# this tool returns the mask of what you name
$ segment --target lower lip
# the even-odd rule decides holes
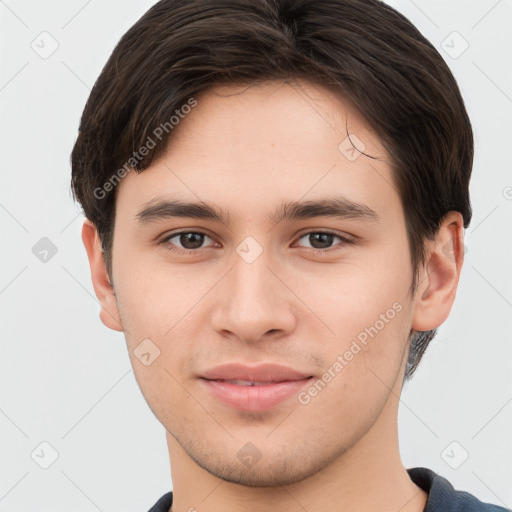
[[[226,404],[240,410],[249,411],[261,411],[269,409],[283,402],[292,396],[296,394],[311,381],[312,377],[306,379],[291,381],[286,381],[272,384],[257,386],[247,386],[224,382],[204,379],[200,379],[211,393],[217,398]]]

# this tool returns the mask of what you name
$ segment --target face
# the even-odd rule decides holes
[[[258,486],[286,484],[310,476],[357,444],[366,433],[381,423],[393,391],[400,392],[415,303],[408,294],[412,273],[403,209],[391,175],[390,157],[358,113],[334,91],[305,82],[293,84],[276,82],[252,87],[220,86],[196,98],[198,103],[176,126],[166,154],[142,173],[131,172],[118,184],[112,260],[116,305],[110,316],[120,318],[136,379],[149,405],[170,436],[200,467],[225,480]],[[211,372],[228,363],[241,366],[242,378],[265,363],[285,366],[284,370],[255,373],[262,386],[246,386],[244,381],[222,382]],[[352,149],[346,133],[346,126],[356,147],[379,159],[371,159]],[[177,203],[197,203],[200,208],[175,207]],[[234,374],[220,375],[229,381]]]

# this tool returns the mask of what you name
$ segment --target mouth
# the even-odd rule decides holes
[[[207,393],[214,401],[230,408],[248,412],[265,411],[275,408],[280,405],[285,405],[293,396],[298,394],[305,386],[309,385],[313,377],[310,373],[304,372],[285,365],[270,362],[251,365],[244,362],[231,362],[205,370],[198,375],[199,380]]]
[[[256,381],[237,379],[226,380],[224,379],[206,379],[209,380],[213,380],[216,382],[224,382],[232,384],[234,384],[242,386],[266,386],[276,384],[278,384],[282,382],[288,382],[286,381],[274,381],[268,382]]]

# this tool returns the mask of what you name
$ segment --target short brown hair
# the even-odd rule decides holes
[[[115,214],[116,186],[105,187],[127,163],[137,172],[141,172],[163,153],[172,130],[166,131],[153,149],[143,156],[133,157],[158,127],[164,125],[190,99],[215,85],[226,83],[252,84],[275,80],[304,79],[335,88],[357,108],[391,156],[393,177],[404,210],[414,278],[411,284],[411,295],[417,290],[417,271],[425,262],[425,240],[434,238],[446,213],[452,210],[460,212],[467,229],[472,215],[469,193],[469,183],[473,160],[473,135],[471,125],[456,80],[440,54],[407,18],[379,0],[161,0],[152,7],[121,38],[97,80],[83,111],[79,133],[71,155],[73,196],[82,205],[85,216],[93,222],[101,238],[108,274],[112,275],[111,255]],[[437,334],[435,330],[410,333],[410,348],[405,377],[410,379],[430,341]]]

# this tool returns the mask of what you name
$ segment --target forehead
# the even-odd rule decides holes
[[[346,137],[348,132],[365,145],[371,146],[374,153],[384,156],[385,150],[375,133],[374,134],[363,117],[347,98],[334,88],[302,80],[288,81],[279,81],[275,80],[259,84],[242,85],[230,84],[218,85],[202,92],[197,98],[198,106],[174,128],[169,141],[170,147],[183,136],[188,142],[195,136],[204,139],[207,131],[208,140],[215,140],[230,148],[242,143],[246,144],[251,140],[274,147],[279,146],[284,149],[295,146],[310,149],[318,145],[319,140],[325,144],[334,143],[336,150],[340,136]],[[331,132],[329,139],[325,138],[327,132]]]
[[[355,108],[338,93],[330,88],[303,81],[290,83],[276,82],[254,85],[220,85],[196,96],[197,105],[186,114],[173,129],[163,156],[140,174],[129,172],[118,187],[118,202],[130,206],[132,211],[159,196],[169,194],[186,199],[213,201],[223,208],[241,206],[243,211],[259,212],[268,216],[262,207],[270,207],[271,198],[294,201],[301,199],[310,200],[335,193],[362,204],[368,204],[374,210],[385,208],[387,203],[400,201],[392,180],[389,156],[378,138]],[[370,159],[354,147],[378,159]]]

